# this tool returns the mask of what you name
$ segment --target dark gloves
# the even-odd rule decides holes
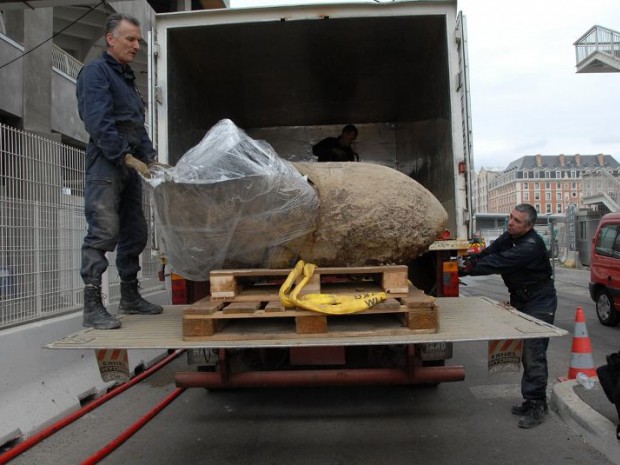
[[[465,276],[470,275],[474,268],[476,263],[477,256],[468,256],[463,259],[459,264],[458,271],[458,276]]]

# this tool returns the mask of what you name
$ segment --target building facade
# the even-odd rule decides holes
[[[539,214],[564,214],[570,205],[575,205],[579,208],[587,205],[583,200],[588,196],[593,196],[595,187],[590,187],[586,195],[584,189],[584,178],[597,171],[603,170],[612,178],[620,176],[620,165],[611,155],[561,155],[528,155],[511,162],[503,172],[497,174],[488,184],[487,213],[509,213],[515,204],[526,203],[534,205]],[[609,190],[608,183],[605,183],[605,193]]]
[[[494,170],[483,167],[479,172],[475,174],[474,191],[474,199],[475,213],[488,213],[488,199],[489,187],[501,171],[499,170]]]

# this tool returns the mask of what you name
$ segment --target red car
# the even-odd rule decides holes
[[[604,216],[600,222],[593,240],[591,254],[589,292],[596,305],[596,311],[600,323],[606,326],[616,326],[620,321],[620,213],[611,213]]]

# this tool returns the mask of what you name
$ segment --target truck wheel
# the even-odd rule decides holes
[[[605,326],[616,326],[620,320],[618,313],[616,310],[613,299],[607,290],[603,290],[597,295],[596,306],[596,310],[598,318],[601,324]]]

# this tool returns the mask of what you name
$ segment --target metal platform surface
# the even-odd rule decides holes
[[[122,328],[114,330],[102,330],[86,329],[46,345],[50,349],[170,349],[193,348],[240,348],[349,345],[372,345],[478,341],[487,340],[567,336],[567,331],[528,316],[489,299],[478,297],[459,297],[455,298],[437,298],[440,317],[439,333],[431,334],[399,334],[378,336],[358,335],[354,337],[335,337],[328,334],[316,335],[281,334],[271,339],[262,336],[270,331],[257,326],[255,331],[247,331],[245,337],[233,340],[227,339],[215,339],[211,341],[184,341],[182,334],[182,318],[184,306],[166,306],[162,314],[150,316],[121,315]],[[226,335],[228,327],[221,332]]]

